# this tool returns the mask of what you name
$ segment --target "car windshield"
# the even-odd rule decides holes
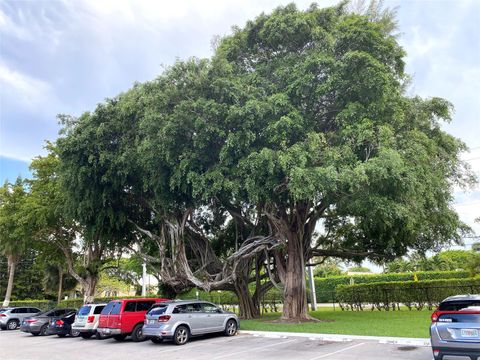
[[[78,315],[85,316],[89,314],[91,309],[91,306],[85,306],[81,307],[78,313]]]
[[[458,311],[465,308],[475,306],[480,306],[480,301],[476,300],[465,300],[461,301],[448,301],[440,304],[439,309],[437,310],[444,311]]]
[[[114,303],[115,302],[109,302],[103,309],[101,312],[102,315],[106,315],[110,314],[111,309],[112,310]]]
[[[110,313],[112,315],[116,315],[120,314],[120,311],[122,306],[122,302],[115,302],[113,305],[112,309]]]
[[[151,309],[148,313],[149,316],[153,316],[160,315],[164,314],[166,312],[167,306],[165,305],[159,305],[161,306],[157,306]]]
[[[105,307],[101,312],[102,315],[117,315],[121,312],[120,311],[122,303],[118,301],[113,301],[109,303],[108,303]]]

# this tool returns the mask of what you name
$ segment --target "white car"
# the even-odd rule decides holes
[[[80,308],[75,319],[75,321],[72,325],[72,330],[79,331],[82,338],[87,339],[96,334],[97,339],[101,337],[97,330],[99,323],[100,314],[103,309],[107,304],[103,303],[101,304],[86,304]]]

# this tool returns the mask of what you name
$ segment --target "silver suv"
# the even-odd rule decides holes
[[[476,360],[480,355],[480,295],[456,295],[448,298],[442,301],[431,317],[432,321],[430,329],[431,342],[434,358],[436,360],[442,360],[444,356],[457,356],[468,357],[473,360]]]
[[[222,332],[227,336],[231,336],[235,335],[240,324],[238,317],[234,313],[224,311],[215,305],[206,301],[192,300],[187,301],[175,301],[158,303],[152,306],[146,315],[143,330],[143,335],[155,343],[159,343],[166,339],[173,339],[174,344],[182,345],[189,341],[189,337],[209,333]]]
[[[0,309],[0,328],[3,330],[13,330],[17,329],[20,325],[23,319],[30,316],[33,316],[41,312],[41,310],[37,308],[31,307],[17,307],[15,308],[10,308]]]

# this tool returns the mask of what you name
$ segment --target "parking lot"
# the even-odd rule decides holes
[[[99,340],[93,339],[86,340],[78,338],[60,338],[56,336],[36,337],[17,331],[0,331],[0,359],[5,360],[34,360],[43,359],[56,360],[91,359],[114,360],[142,360],[155,358],[182,359],[247,359],[251,360],[262,359],[296,359],[315,360],[319,359],[366,360],[432,360],[430,347],[418,347],[383,344],[372,341],[327,342],[305,338],[291,337],[280,337],[276,338],[255,336],[242,334],[229,338],[221,336],[211,336],[195,338],[183,346],[176,346],[169,342],[154,344],[149,341],[141,343],[134,343],[128,340],[120,343],[112,339]]]

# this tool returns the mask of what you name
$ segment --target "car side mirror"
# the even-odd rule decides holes
[[[217,309],[217,313],[223,313],[223,310],[221,309]]]

